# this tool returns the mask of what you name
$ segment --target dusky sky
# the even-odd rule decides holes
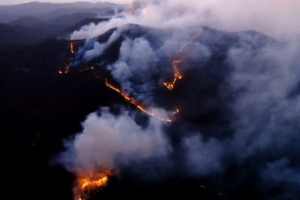
[[[77,1],[84,2],[82,1],[91,2],[105,2],[122,3],[129,3],[133,1],[131,0],[102,0],[104,1],[98,0],[37,0],[39,2],[45,2],[58,3],[62,3],[79,2]],[[0,5],[9,5],[25,3],[36,1],[36,0],[0,0]]]

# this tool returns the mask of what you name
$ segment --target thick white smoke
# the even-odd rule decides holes
[[[297,140],[298,137],[296,133],[300,125],[292,123],[298,120],[300,111],[300,100],[298,95],[293,97],[292,93],[296,91],[300,80],[299,60],[300,46],[300,41],[293,41],[293,43],[275,46],[269,46],[261,50],[255,55],[246,47],[236,48],[232,48],[229,52],[228,56],[231,64],[235,69],[230,78],[230,83],[232,91],[244,91],[241,93],[237,93],[237,100],[234,105],[234,111],[237,117],[236,122],[236,127],[235,143],[240,150],[244,150],[243,154],[240,154],[241,158],[251,156],[259,151],[274,147],[279,149],[286,148],[286,145],[293,141]]]
[[[195,26],[207,26],[218,29],[230,31],[234,31],[253,30],[265,33],[273,37],[281,38],[300,33],[300,28],[298,25],[300,9],[300,2],[297,0],[214,0],[162,0],[153,2],[149,0],[145,7],[140,8],[139,14],[131,15],[126,15],[123,17],[115,17],[108,21],[97,24],[92,24],[85,26],[80,30],[73,33],[70,39],[80,39],[96,37],[112,28],[118,27],[130,23],[159,28],[179,28]]]
[[[170,148],[162,131],[162,122],[153,118],[151,119],[146,129],[136,124],[128,112],[122,111],[118,117],[109,112],[108,108],[101,108],[101,116],[98,116],[95,112],[89,115],[82,125],[83,129],[82,133],[77,134],[75,138],[66,142],[68,149],[61,157],[71,171],[76,171],[77,169],[86,170],[91,170],[95,168],[100,167],[111,169],[117,169],[116,158],[121,157],[124,162],[129,161],[132,159],[142,159],[165,156]]]
[[[222,171],[223,168],[221,160],[222,156],[225,151],[224,147],[226,147],[222,143],[215,139],[211,139],[208,141],[204,141],[201,135],[199,136],[195,136],[185,139],[184,144],[184,145],[187,150],[187,168],[189,169],[189,173],[192,174],[196,174],[206,176],[210,174],[211,174]]]
[[[95,41],[92,39],[88,39],[86,42],[86,44],[87,46],[92,45],[92,46],[90,49],[85,51],[85,49],[82,51],[84,51],[83,54],[84,61],[87,62],[97,57],[102,54],[105,49],[120,36],[120,31],[122,31],[118,29],[118,30],[113,32],[113,33],[108,40],[108,41],[102,44],[98,43],[100,42]]]

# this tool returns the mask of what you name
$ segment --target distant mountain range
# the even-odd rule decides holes
[[[59,36],[68,37],[70,33],[78,29],[84,25],[92,22],[96,23],[108,19],[107,17],[111,16],[117,12],[121,12],[126,6],[122,5],[110,3],[93,3],[83,2],[59,4],[32,2],[24,4],[9,6],[0,6],[0,50],[2,50],[9,46],[22,45],[34,45],[51,38]],[[102,19],[97,17],[102,16]]]
[[[4,49],[9,46],[22,45],[32,45],[37,44],[46,39],[50,36],[49,35],[46,31],[40,29],[23,27],[21,26],[12,26],[4,24],[0,24],[0,49]]]
[[[35,25],[43,22],[43,21],[35,17],[27,16],[23,16],[7,24],[12,25],[27,27],[31,27]]]
[[[76,13],[93,13],[99,15],[105,15],[110,14],[121,9],[125,9],[126,5],[116,4],[107,2],[101,3],[78,2],[74,3],[68,3],[60,4],[48,3],[32,2],[23,4],[7,6],[0,6],[0,23],[8,23],[18,19],[25,16],[38,18],[39,19],[45,21],[53,19],[63,15],[69,14],[70,15]]]

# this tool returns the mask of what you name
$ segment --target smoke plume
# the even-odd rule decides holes
[[[143,159],[155,156],[165,156],[168,150],[168,145],[165,136],[164,136],[161,128],[162,124],[160,121],[153,119],[150,120],[148,125],[145,129],[139,126],[126,111],[121,111],[120,115],[116,116],[110,113],[108,108],[102,108],[99,116],[96,112],[89,115],[82,125],[83,127],[83,132],[76,135],[76,138],[66,141],[66,145],[70,150],[62,155],[63,159],[69,160],[67,165],[71,171],[75,171],[78,169],[90,170],[96,167],[103,167],[107,169],[117,169],[117,167],[114,159],[117,157],[122,157],[124,161],[132,159]]]
[[[102,22],[98,24],[93,23],[84,27],[80,30],[75,32],[71,35],[71,39],[77,39],[92,38],[102,34],[110,29],[130,23],[159,28],[178,28],[196,26],[209,26],[213,28],[231,31],[253,30],[265,33],[274,37],[283,37],[300,33],[300,29],[296,22],[299,20],[300,4],[299,0],[265,0],[261,1],[255,0],[231,0],[227,1],[211,0],[205,0],[201,1],[193,0],[165,0],[163,1],[145,1],[146,3],[139,7],[132,7],[134,10],[131,15],[126,15],[123,17],[115,17],[107,22]]]
[[[117,16],[106,22],[86,26],[70,35],[72,39],[88,39],[77,55],[77,64],[94,60],[107,63],[105,67],[124,92],[150,108],[159,106],[162,115],[169,116],[171,108],[177,107],[181,110],[174,123],[166,123],[150,117],[148,125],[143,126],[136,123],[133,116],[124,111],[117,116],[111,114],[107,108],[103,108],[100,116],[94,113],[88,116],[83,125],[83,131],[67,143],[67,152],[61,155],[61,161],[71,170],[78,167],[87,170],[96,166],[103,166],[107,168],[120,169],[125,166],[131,166],[132,170],[143,171],[143,165],[130,165],[137,162],[143,163],[152,158],[164,158],[169,161],[152,164],[161,170],[165,170],[165,180],[173,173],[181,177],[194,176],[202,178],[210,178],[212,185],[224,187],[231,198],[240,199],[236,191],[247,188],[257,199],[299,199],[300,147],[300,64],[300,28],[295,24],[299,21],[300,2],[296,0],[281,1],[281,0],[245,1],[233,0],[228,1],[206,0],[202,1],[188,0],[167,0],[165,1],[147,1],[141,6],[131,6],[131,15]],[[176,82],[175,89],[169,92],[163,84],[175,77],[174,67],[183,75],[183,79]],[[107,62],[107,52],[118,46],[118,59]],[[100,42],[99,35],[111,33],[107,40]],[[177,162],[182,168],[178,171]]]

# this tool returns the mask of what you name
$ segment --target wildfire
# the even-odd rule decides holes
[[[95,67],[93,65],[92,67],[86,68],[79,71],[80,73],[85,71],[92,70],[94,71]]]
[[[110,176],[114,175],[113,171],[111,170],[97,170],[99,171],[91,170],[93,171],[85,172],[79,172],[77,175],[77,179],[76,186],[74,189],[74,196],[75,200],[83,200],[88,198],[92,191],[94,191],[102,188],[106,186],[108,182]]]
[[[64,70],[59,70],[58,73],[62,75],[62,74],[66,74],[70,72],[70,70],[71,66],[69,65],[68,64]]]
[[[70,49],[72,54],[75,54],[76,53],[75,46],[75,45],[72,41],[70,44]]]
[[[67,65],[67,66],[64,73],[69,73],[70,71],[70,65]]]
[[[139,109],[149,115],[158,119],[162,121],[168,122],[172,122],[173,121],[169,118],[162,118],[160,117],[156,114],[154,112],[150,111],[144,106],[140,104],[134,99],[129,96],[124,92],[117,88],[111,84],[106,80],[105,81],[106,86],[115,91],[125,98],[125,100],[129,101],[130,103],[134,105]]]
[[[173,90],[177,81],[181,79],[182,79],[183,76],[181,74],[178,69],[178,64],[182,63],[182,61],[180,60],[175,60],[177,59],[173,60],[174,77],[173,81],[171,82],[165,82],[163,83],[166,88],[170,90]],[[179,52],[178,50],[177,55],[183,52],[186,47],[187,47],[194,42],[195,39],[200,36],[200,33],[197,34],[193,36],[192,36],[191,40],[187,42],[187,43],[180,47]]]
[[[124,92],[108,82],[106,78],[105,81],[105,85],[109,88],[115,91],[121,95],[124,99],[134,105],[140,110],[145,113],[162,121],[171,123],[173,120],[169,118],[163,118],[154,112],[150,110],[145,106],[136,101],[136,100],[128,95]],[[174,85],[177,79],[181,79],[182,77],[182,76],[177,69],[178,68],[174,68],[178,71],[175,72],[175,78],[173,82],[171,83],[169,87],[175,87],[172,85]],[[80,70],[79,72],[83,72],[85,71],[92,70],[94,74],[94,76],[98,79],[102,78],[101,77],[97,75],[96,71],[94,66],[88,68]],[[70,65],[68,65],[65,71],[58,71],[59,75],[60,74],[68,73],[70,70]],[[177,109],[173,112],[175,116],[175,114],[179,113],[179,110]],[[175,61],[178,63],[181,61]]]
[[[162,83],[168,88],[166,89],[173,90],[177,81],[178,80],[182,79],[183,76],[182,76],[177,67],[178,64],[182,62],[181,60],[174,60],[173,63],[174,74],[174,78],[172,82],[170,83],[166,82]]]
[[[69,64],[67,64],[64,70],[59,70],[58,73],[62,75],[63,74],[68,74],[70,72],[71,68],[70,61]],[[70,50],[72,54],[76,54],[75,46],[75,42],[71,42],[70,45]]]
[[[81,171],[77,172],[77,178],[76,185],[74,189],[74,200],[86,200],[90,196],[93,191],[96,191],[104,187],[108,184],[109,177],[115,175],[113,171],[109,170],[98,169],[85,172]],[[156,113],[150,110],[145,106],[136,101],[136,100],[128,95],[123,91],[110,83],[105,78],[105,85],[109,88],[120,94],[125,100],[129,102],[135,106],[140,110],[148,115],[156,118],[162,121],[171,123],[173,119],[167,118],[162,118]],[[182,63],[182,60],[176,59],[171,63],[173,63],[174,77],[173,81],[169,83],[165,82],[163,83],[169,90],[173,90],[177,81],[183,78],[183,76],[178,69],[178,65]],[[176,53],[179,54],[184,51],[184,49],[190,45],[200,34],[198,34],[193,36],[189,42],[180,47],[180,50]],[[96,78],[100,79],[101,77],[97,75],[96,71],[94,66],[88,68],[80,70],[79,72],[83,72],[85,71],[92,70]],[[66,69],[58,71],[59,74],[70,73],[70,65],[67,65]],[[72,41],[70,44],[70,49],[72,54],[76,53],[75,45]],[[180,110],[176,108],[174,112],[173,110],[173,115],[179,114]],[[143,9],[143,14],[147,14],[148,10]],[[200,187],[206,189],[205,185]],[[221,192],[219,195],[222,196]]]
[[[185,48],[194,42],[195,39],[199,37],[201,33],[200,32],[195,35],[193,36],[192,37],[189,42],[188,42],[182,46],[181,47],[179,51],[176,53],[178,54],[184,51]]]

